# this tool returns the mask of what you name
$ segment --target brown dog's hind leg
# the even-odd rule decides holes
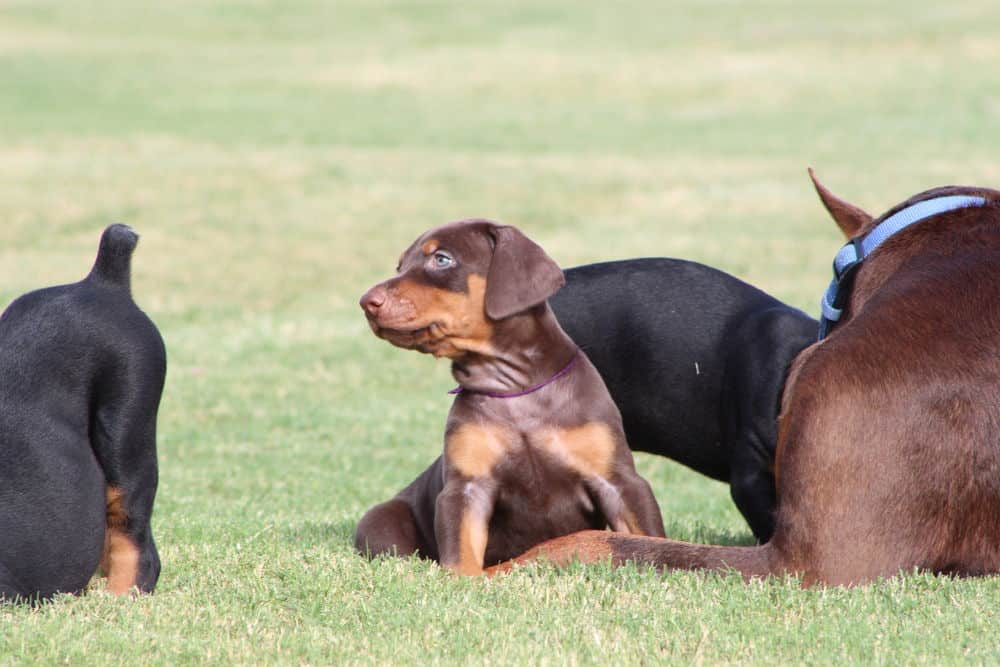
[[[390,555],[407,556],[418,552],[420,544],[418,528],[409,505],[399,498],[395,498],[372,507],[363,517],[356,530],[354,541],[356,549],[362,554],[371,558],[386,554]]]

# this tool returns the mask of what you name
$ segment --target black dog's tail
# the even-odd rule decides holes
[[[96,260],[88,278],[128,289],[130,289],[131,257],[139,238],[138,234],[129,226],[122,224],[112,224],[106,228],[102,235]]]

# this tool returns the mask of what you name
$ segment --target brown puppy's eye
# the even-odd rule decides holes
[[[455,265],[455,260],[445,252],[439,251],[433,254],[430,261],[432,267],[438,269],[444,269],[449,268]]]

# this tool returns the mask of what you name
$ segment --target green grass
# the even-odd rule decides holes
[[[365,288],[391,271],[399,252],[424,229],[451,218],[488,215],[520,226],[564,265],[642,255],[682,256],[721,267],[814,314],[840,238],[812,192],[804,168],[813,164],[832,189],[876,213],[923,188],[949,183],[1000,184],[1000,13],[995,2],[763,2],[587,3],[563,1],[408,2],[168,2],[0,0],[0,305],[29,289],[78,279],[88,270],[101,228],[113,220],[131,223],[143,236],[135,261],[135,295],[167,340],[170,368],[160,416],[160,487],[153,524],[165,567],[155,596],[118,600],[100,590],[33,609],[0,609],[0,664],[242,663],[485,664],[765,663],[994,664],[1000,661],[1000,579],[956,580],[914,574],[857,589],[800,590],[793,580],[753,584],[696,573],[653,574],[626,568],[529,569],[495,582],[456,580],[423,562],[392,560],[369,563],[352,554],[350,537],[363,509],[395,493],[438,453],[451,380],[445,363],[391,348],[369,334],[355,302]],[[744,542],[750,535],[722,487],[661,459],[639,457],[640,471],[652,481],[673,537]]]

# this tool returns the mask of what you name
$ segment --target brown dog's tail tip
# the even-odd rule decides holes
[[[128,289],[130,285],[130,273],[131,257],[140,237],[130,226],[120,223],[108,225],[101,237],[97,257],[89,277],[103,282]]]

